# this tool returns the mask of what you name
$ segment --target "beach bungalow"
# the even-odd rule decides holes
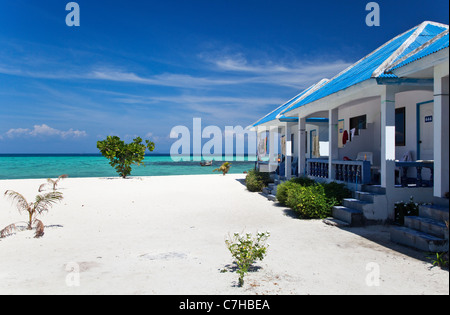
[[[273,141],[273,150],[277,145],[276,131],[284,135],[286,144],[282,150],[286,179],[295,174],[308,176],[315,179],[346,183],[354,192],[354,198],[345,200],[344,206],[333,208],[333,216],[350,224],[365,222],[393,222],[395,218],[394,206],[397,201],[408,201],[412,195],[416,202],[434,203],[433,207],[421,207],[421,222],[411,222],[412,226],[399,228],[393,238],[409,238],[404,243],[424,249],[439,249],[443,235],[443,220],[448,220],[449,158],[449,43],[448,25],[427,21],[399,35],[329,80],[324,80],[306,90],[249,127],[258,132],[259,136]],[[426,223],[428,232],[439,230],[435,235],[423,242],[407,233],[420,234],[416,229]],[[269,153],[266,170],[273,171],[276,158]],[[295,163],[297,169],[294,173],[290,164]],[[440,222],[428,221],[430,216]],[[415,232],[410,231],[409,227],[415,227]],[[423,214],[432,211],[432,215]],[[269,143],[266,147],[271,152]]]

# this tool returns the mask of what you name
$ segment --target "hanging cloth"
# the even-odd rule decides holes
[[[350,137],[351,135],[350,140],[351,141],[353,141],[356,133],[356,128],[352,128],[350,131]]]
[[[287,155],[286,152],[286,138],[287,137],[283,136],[281,138],[281,153],[286,156]]]
[[[313,156],[318,157],[320,157],[320,147],[319,136],[314,136],[313,139],[313,153],[312,151]]]
[[[343,145],[345,145],[349,139],[349,136],[347,131],[346,129],[343,133],[342,140]]]

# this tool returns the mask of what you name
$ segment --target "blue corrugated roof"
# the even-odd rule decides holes
[[[305,94],[313,88],[313,86],[311,86],[289,101],[268,114],[252,125],[254,127],[265,123],[273,120],[277,119],[277,116],[285,109],[289,106],[296,100]]]
[[[295,97],[286,103],[282,105],[273,111],[262,118],[254,124],[251,126],[253,127],[272,121],[276,119],[282,119],[289,120],[293,117],[287,117],[283,115],[280,116],[280,113],[284,111],[287,108],[299,100],[304,97],[309,93],[313,91],[314,89],[319,87],[328,81],[328,80],[324,79],[306,89]]]
[[[398,36],[379,48],[344,71],[332,79],[322,87],[301,100],[301,101],[289,107],[285,107],[280,113],[283,114],[309,103],[313,102],[354,85],[370,79],[374,77],[374,72],[384,66],[386,67],[392,64],[401,58],[407,55],[448,28],[440,25],[430,24],[430,22],[425,22],[420,25]],[[392,74],[385,74],[383,70],[376,76],[387,77],[396,77]],[[399,52],[398,56],[394,55]],[[388,65],[384,65],[387,61]]]
[[[448,34],[441,39],[428,46],[426,45],[437,38],[437,36],[448,30],[448,26],[441,24],[430,22],[423,22],[423,23],[404,33],[399,35],[350,67],[346,69],[329,81],[322,81],[315,85],[307,89],[289,101],[265,116],[252,126],[255,126],[278,119],[290,119],[289,112],[304,105],[318,100],[367,80],[375,78],[396,78],[395,74],[386,71],[393,65],[398,64],[396,68],[424,57],[448,46]]]
[[[394,70],[408,64],[413,62],[444,49],[449,47],[449,34],[448,29],[443,35],[428,45],[426,43],[420,47],[419,47],[418,51],[413,54],[409,56],[405,56],[406,58],[396,65],[388,70],[390,71]]]

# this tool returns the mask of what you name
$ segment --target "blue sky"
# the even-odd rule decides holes
[[[97,153],[96,142],[110,135],[117,135],[128,141],[137,136],[153,140],[159,153],[167,153],[175,139],[169,139],[170,130],[177,125],[192,126],[193,117],[202,118],[203,126],[247,126],[322,78],[330,78],[395,36],[427,20],[448,24],[449,1],[418,1],[414,0],[378,1],[381,11],[381,26],[369,28],[365,23],[367,1],[355,0],[342,1],[258,0],[175,0],[156,1],[80,0],[80,27],[69,27],[65,24],[67,0],[0,0],[0,153]]]

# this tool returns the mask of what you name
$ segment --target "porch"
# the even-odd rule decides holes
[[[314,92],[305,91],[301,97],[293,99],[273,115],[267,126],[279,125],[283,119],[289,118],[285,129],[296,132],[284,132],[285,138],[294,153],[286,152],[285,157],[269,156],[267,171],[278,171],[278,175],[287,179],[293,176],[307,176],[318,181],[334,181],[344,183],[354,191],[354,198],[345,199],[344,206],[333,208],[333,217],[340,217],[351,222],[375,221],[385,222],[394,220],[395,202],[409,200],[412,195],[415,201],[442,204],[448,217],[449,171],[449,129],[448,118],[449,112],[448,85],[448,26],[425,21],[411,33],[405,33],[395,38],[328,81]],[[431,31],[431,27],[442,27],[429,42],[424,43],[422,35]],[[312,118],[326,119],[327,124],[313,127],[307,121]],[[297,157],[296,173],[292,169],[293,157]]]
[[[336,182],[345,184],[350,187],[353,185],[358,188],[358,185],[380,185],[380,177],[379,168],[372,166],[371,161],[359,159],[363,156],[367,157],[368,151],[358,155],[358,159],[353,161],[349,160],[331,160],[331,165],[329,160],[325,159],[306,159],[307,166],[305,170],[306,176],[318,180],[328,179],[333,177]],[[402,161],[395,161],[396,168],[395,173],[395,187],[406,187],[410,188],[433,187],[434,181],[433,179],[434,161],[430,160],[421,160],[408,162]],[[425,179],[422,175],[422,169],[429,169],[429,176]],[[410,168],[415,170],[416,177],[407,177],[410,172]],[[334,171],[334,176],[331,176],[330,170]]]
[[[442,156],[435,156],[435,146],[448,147],[439,131],[440,141],[436,142],[436,127],[446,125],[442,122],[443,117],[433,115],[433,110],[444,108],[449,105],[434,102],[433,84],[421,82],[421,86],[413,85],[381,85],[369,80],[357,88],[347,90],[348,95],[332,96],[329,102],[319,102],[313,106],[308,104],[302,107],[296,120],[285,121],[279,120],[278,125],[262,131],[267,133],[268,157],[265,161],[259,164],[262,171],[274,172],[282,179],[289,179],[294,176],[307,176],[319,181],[333,181],[346,184],[354,193],[356,197],[365,193],[377,194],[372,199],[377,206],[366,207],[367,200],[355,200],[357,208],[370,208],[363,214],[368,220],[381,221],[390,221],[394,219],[394,203],[403,200],[408,200],[412,195],[417,202],[434,202],[436,198],[443,197],[448,188],[448,183],[441,178],[436,179],[437,168],[441,170],[445,162]],[[379,188],[377,193],[366,191],[369,186]],[[282,147],[280,142],[283,137],[285,142]]]

